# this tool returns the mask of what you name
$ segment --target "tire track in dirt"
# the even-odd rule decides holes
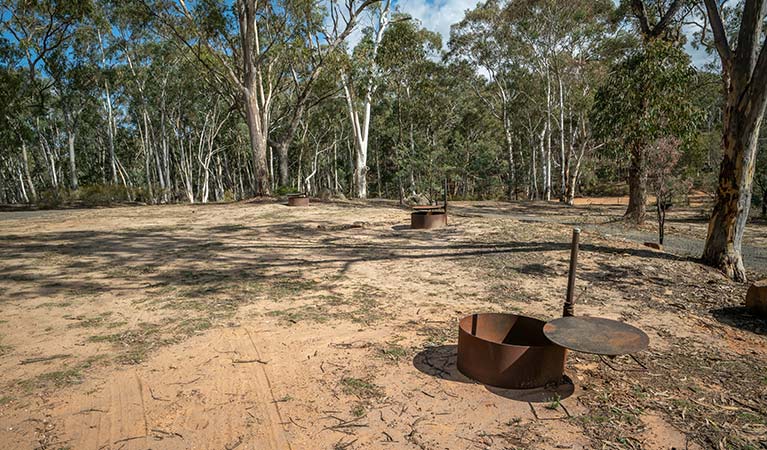
[[[248,414],[254,416],[258,426],[249,428],[253,434],[252,436],[239,436],[239,440],[253,448],[281,450],[292,449],[282,424],[283,421],[270,382],[265,363],[248,329],[232,329],[218,335],[217,341],[212,343],[212,347],[229,347],[228,353],[235,356],[231,361],[231,369],[225,366],[229,364],[224,357],[220,367],[222,372],[213,376],[220,382],[220,388],[211,391],[211,395],[219,394],[222,396],[216,399],[216,403],[231,400],[227,392],[250,404],[241,414]],[[236,410],[229,414],[238,414]],[[237,439],[232,444],[237,444]]]
[[[149,424],[144,399],[144,386],[136,370],[118,372],[107,381],[108,385],[93,395],[86,395],[84,399],[78,397],[65,399],[63,408],[54,414],[62,416],[64,424],[63,429],[71,433],[65,440],[72,444],[72,448],[82,448],[105,449],[120,448],[124,450],[149,448]]]
[[[52,399],[50,413],[60,432],[60,438],[73,448],[134,450],[152,448],[173,449],[210,448],[253,448],[261,450],[293,450],[272,385],[268,365],[259,346],[269,345],[269,341],[260,342],[257,332],[243,328],[219,330],[179,347],[164,349],[151,362],[133,369],[115,371],[106,379],[99,380],[76,394],[63,392]]]
[[[109,414],[103,416],[108,420],[109,443],[112,447],[124,443],[125,447],[119,446],[126,450],[148,448],[147,436],[148,432],[148,426],[143,396],[143,387],[139,374],[132,370],[118,374],[116,378],[109,382],[110,397]],[[99,448],[105,444],[99,442]],[[86,445],[78,448],[88,448]]]

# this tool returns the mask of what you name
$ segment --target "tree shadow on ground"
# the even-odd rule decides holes
[[[721,323],[726,325],[763,336],[767,336],[767,319],[754,315],[750,309],[744,306],[735,306],[733,307],[726,307],[709,310],[715,319]]]
[[[412,361],[414,367],[421,372],[430,376],[454,382],[473,384],[482,384],[467,377],[460,372],[457,367],[457,345],[442,345],[438,346],[428,347],[416,354]],[[571,379],[565,375],[562,383],[538,388],[524,389],[506,389],[487,385],[483,386],[493,394],[512,400],[536,403],[551,402],[555,399],[562,400],[572,395],[574,391],[574,385]]]
[[[8,234],[0,237],[0,278],[24,283],[25,297],[37,294],[51,295],[51,286],[61,291],[101,291],[165,285],[195,286],[216,284],[221,290],[229,283],[277,275],[282,272],[333,270],[342,275],[357,264],[373,262],[472,259],[480,256],[514,254],[545,255],[549,252],[567,252],[571,248],[569,242],[529,242],[509,241],[477,242],[463,237],[458,229],[448,228],[426,232],[374,227],[343,230],[328,230],[337,224],[333,222],[314,222],[310,224],[293,221],[274,224],[255,225],[227,224],[204,227],[186,226],[136,228],[111,231],[71,231],[30,234]],[[645,258],[680,260],[675,256],[649,250],[615,247],[606,245],[584,244],[580,251],[604,254],[625,254]],[[114,285],[113,281],[135,282],[134,286]],[[614,267],[602,267],[602,272],[610,272]]]

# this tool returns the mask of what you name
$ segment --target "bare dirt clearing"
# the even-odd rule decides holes
[[[17,212],[0,214],[0,448],[144,449],[223,448],[285,449],[376,448],[466,449],[473,448],[760,448],[767,440],[767,323],[748,314],[742,306],[746,288],[682,256],[654,251],[618,236],[625,232],[614,221],[621,209],[601,205],[571,208],[542,204],[457,203],[447,229],[430,232],[407,230],[408,212],[383,202],[322,204],[292,209],[276,204],[187,205],[45,212]],[[544,319],[558,317],[564,296],[571,224],[584,225],[579,282],[582,292],[575,313],[617,318],[643,328],[651,337],[650,350],[637,356],[648,369],[640,372],[631,358],[607,360],[571,352],[567,372],[577,386],[572,396],[547,394],[544,403],[527,403],[520,392],[488,389],[463,377],[454,367],[458,318],[476,311],[515,311]],[[694,210],[679,210],[671,219],[670,236],[701,241],[706,227]],[[745,239],[758,256],[767,241],[767,226],[752,224]]]

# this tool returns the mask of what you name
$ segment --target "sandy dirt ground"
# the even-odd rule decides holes
[[[683,255],[655,251],[621,235],[615,224],[621,208],[599,203],[568,208],[553,204],[457,203],[447,228],[433,231],[409,230],[409,212],[388,202],[342,202],[293,209],[274,203],[126,207],[88,210],[0,212],[0,449],[570,449],[619,448],[636,449],[765,448],[767,437],[767,322],[750,315],[742,306],[747,286],[726,281],[719,273]],[[576,314],[620,319],[644,329],[652,339],[648,351],[611,360],[570,352],[566,372],[574,385],[528,392],[489,388],[462,376],[455,367],[458,319],[473,312],[515,312],[547,320],[560,316],[566,281],[571,226],[583,226]],[[701,240],[706,230],[696,211],[678,210],[670,224],[670,234]],[[767,226],[757,223],[748,228],[747,244],[759,248],[766,242]],[[757,266],[750,276],[764,277],[763,269]]]

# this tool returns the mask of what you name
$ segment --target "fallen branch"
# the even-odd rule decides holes
[[[86,408],[74,414],[78,415],[81,414],[85,414],[93,412],[107,413],[108,411],[95,408]]]
[[[264,361],[259,359],[252,359],[250,360],[232,360],[233,365],[234,364],[238,364],[257,363],[264,364],[264,365],[268,364],[268,361]]]
[[[339,440],[334,447],[335,449],[342,450],[347,448],[353,444],[359,439],[355,437],[355,439],[347,443],[342,443],[342,440]]]
[[[172,385],[188,385],[193,383],[201,379],[201,377],[199,377],[187,382],[179,382],[169,383]]]
[[[155,396],[155,395],[151,387],[148,387],[148,389],[150,393],[151,398],[157,401],[172,401],[169,399],[167,399]]]
[[[20,361],[20,365],[24,365],[29,364],[49,361],[57,359],[67,358],[71,356],[70,354],[57,354],[52,356],[31,358]]]
[[[175,436],[180,438],[183,439],[183,437],[180,433],[174,432],[169,432],[159,429],[151,429],[151,431],[157,433],[168,436]]]
[[[294,424],[296,426],[302,429],[306,429],[306,427],[300,425],[294,421],[292,417],[289,416],[289,418],[290,422]]]
[[[143,439],[147,437],[148,436],[142,435],[144,436],[138,436],[125,438],[117,440],[113,442],[113,445],[119,443],[126,442],[138,439]]]

